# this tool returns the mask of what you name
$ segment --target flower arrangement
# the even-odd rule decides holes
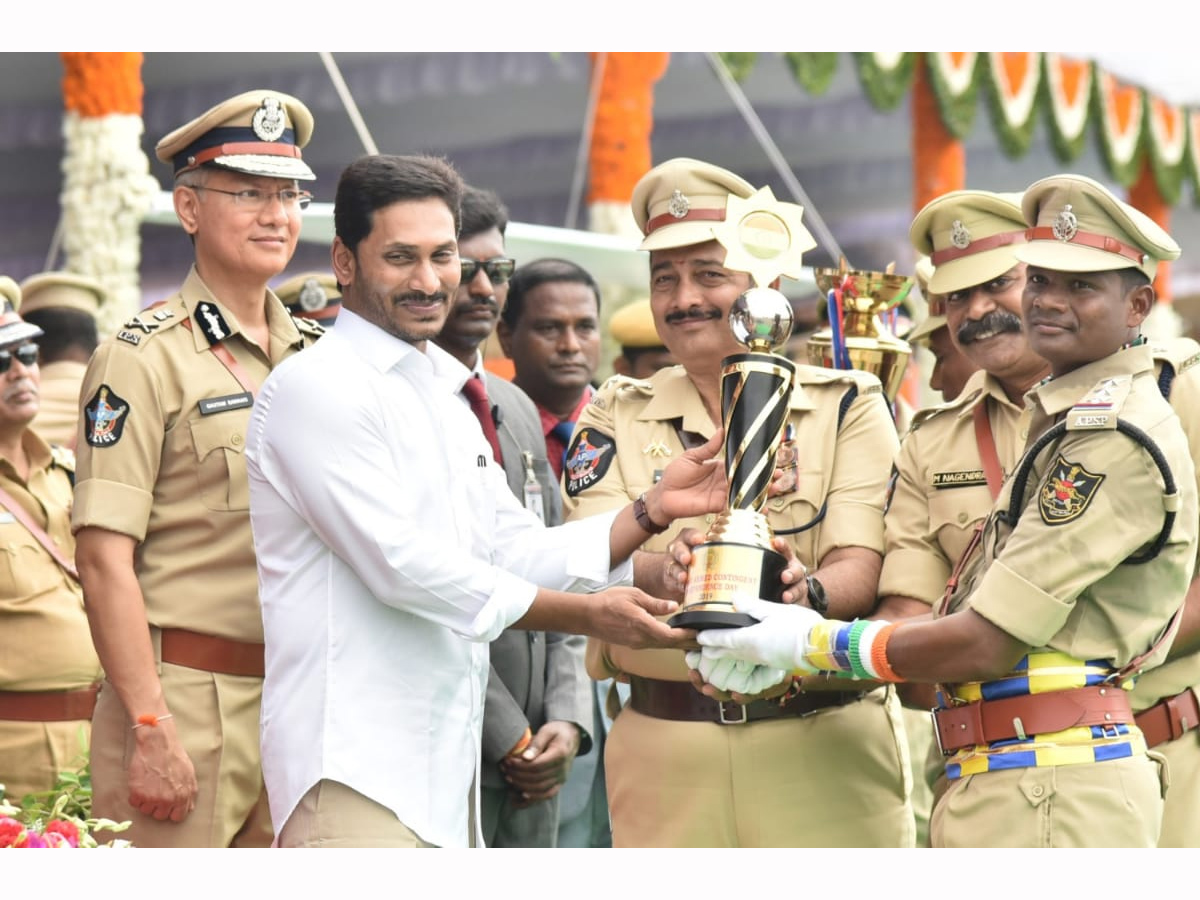
[[[25,795],[17,805],[5,799],[0,785],[0,848],[63,848],[130,847],[129,841],[111,839],[102,844],[94,836],[95,831],[119,832],[131,827],[129,822],[120,823],[91,816],[91,783],[88,769],[86,765],[77,771],[60,773],[54,788],[46,792]]]

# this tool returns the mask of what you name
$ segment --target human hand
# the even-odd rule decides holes
[[[144,726],[137,729],[134,749],[128,768],[129,790],[129,802],[135,809],[160,821],[182,822],[194,808],[198,787],[193,764],[178,739],[173,719],[165,719],[152,726]]]
[[[528,747],[521,754],[500,760],[500,768],[517,799],[516,805],[520,807],[551,798],[557,794],[566,780],[579,747],[581,738],[579,728],[576,724],[564,721],[552,721],[544,724],[533,737]]]
[[[772,546],[774,550],[784,556],[787,562],[786,566],[781,575],[781,581],[787,586],[780,596],[783,603],[790,604],[804,603],[807,599],[807,576],[809,571],[807,566],[799,560],[790,541],[783,537],[776,536],[772,538]]]
[[[721,702],[732,700],[744,704],[764,697],[777,696],[785,691],[792,678],[788,670],[763,666],[731,656],[717,656],[701,651],[689,651],[684,655],[689,668],[689,677],[694,687],[702,693]]]
[[[818,671],[807,664],[804,657],[807,635],[812,626],[824,620],[822,616],[806,606],[768,602],[757,598],[735,597],[733,603],[735,611],[746,613],[759,620],[757,624],[739,628],[709,629],[698,634],[698,642],[703,649],[703,654],[714,658],[733,657],[776,669]]]
[[[654,597],[635,587],[620,586],[607,589],[590,596],[586,609],[588,620],[587,634],[602,640],[636,649],[661,648],[696,649],[695,630],[674,628],[655,618],[672,614],[679,610],[679,603]]]
[[[720,429],[702,446],[687,451],[667,465],[660,479],[645,495],[647,511],[652,521],[662,523],[723,510],[728,502],[728,484],[723,463],[717,455],[722,449],[724,431]]]
[[[705,541],[705,534],[697,528],[684,527],[667,545],[665,559],[666,571],[664,575],[664,584],[681,592],[686,588],[689,568],[692,561],[692,549]]]

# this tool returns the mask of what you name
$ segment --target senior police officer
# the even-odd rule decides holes
[[[830,622],[801,607],[750,601],[742,605],[762,622],[734,633],[699,635],[707,655],[730,654],[765,665],[759,672],[718,679],[720,688],[755,687],[793,667],[868,677],[945,684],[948,706],[936,715],[950,785],[932,812],[933,846],[1153,846],[1158,841],[1163,804],[1159,769],[1134,718],[1127,691],[1137,673],[1162,663],[1182,609],[1196,556],[1197,486],[1184,432],[1157,387],[1150,347],[1138,332],[1155,299],[1150,281],[1160,261],[1177,258],[1180,249],[1160,227],[1089,179],[1063,174],[1030,186],[1021,204],[1032,226],[1014,252],[1028,267],[1021,309],[1031,348],[1050,365],[1051,375],[1029,392],[1029,441],[985,523],[960,559],[932,619],[861,623]]]
[[[33,426],[48,443],[75,448],[80,411],[79,394],[87,364],[98,343],[96,315],[106,296],[104,289],[94,279],[68,272],[38,273],[22,281],[22,315],[27,321],[40,327],[44,333],[40,341],[41,404]]]
[[[136,315],[98,349],[88,368],[81,399],[85,401],[73,522],[90,623],[106,675],[93,722],[94,813],[134,825],[124,836],[138,846],[265,846],[271,833],[260,763],[258,726],[263,670],[262,624],[248,509],[248,487],[243,454],[247,421],[258,387],[273,367],[317,338],[321,327],[290,316],[266,285],[287,266],[294,251],[308,195],[297,184],[315,177],[300,155],[312,132],[312,115],[298,99],[270,90],[255,90],[230,98],[160,140],[155,153],[175,171],[175,213],[195,244],[195,263],[177,295]]]
[[[69,451],[50,447],[30,426],[39,410],[38,326],[23,321],[18,312],[21,294],[14,280],[0,275],[0,623],[0,794],[16,803],[27,793],[51,791],[59,773],[79,769],[86,760],[87,741],[100,671],[83,606],[83,599],[73,561],[74,541],[69,531],[74,459]]]
[[[592,640],[587,656],[592,677],[629,678],[632,701],[618,714],[605,752],[614,846],[911,846],[913,841],[907,749],[894,690],[813,692],[737,705],[716,703],[693,690],[682,651],[634,651]],[[747,198],[756,192],[748,182],[722,168],[692,159],[672,159],[645,174],[633,191],[633,211],[650,252],[651,306],[660,338],[680,364],[640,381],[614,375],[580,416],[563,479],[569,519],[620,506],[653,485],[666,463],[715,432],[721,422],[720,377],[723,357],[742,351],[726,320],[734,300],[752,285],[748,275],[725,267],[725,248],[716,239],[730,197]],[[776,533],[789,532],[787,540],[813,575],[797,599],[852,619],[873,608],[883,542],[883,501],[897,435],[879,383],[871,374],[798,366],[787,427],[789,447],[800,449],[797,466],[764,511]],[[646,542],[634,565],[646,579],[662,570],[665,535]],[[685,523],[704,531],[703,518]]]

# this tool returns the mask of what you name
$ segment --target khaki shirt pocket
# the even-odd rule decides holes
[[[197,461],[196,471],[200,496],[207,509],[218,511],[240,511],[249,509],[248,484],[244,454],[245,436],[248,417],[247,413],[229,413],[195,419],[189,422]]]
[[[987,488],[983,486],[934,491],[929,499],[929,523],[931,539],[939,545],[953,568],[969,543],[976,524],[987,516],[991,507],[991,500]]]
[[[0,600],[26,599],[60,587],[63,572],[25,527],[17,521],[0,527]]]

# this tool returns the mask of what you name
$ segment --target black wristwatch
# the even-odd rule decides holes
[[[829,606],[829,602],[824,587],[818,579],[812,575],[807,575],[806,578],[808,602],[811,608],[815,611],[823,615],[827,613]]]

